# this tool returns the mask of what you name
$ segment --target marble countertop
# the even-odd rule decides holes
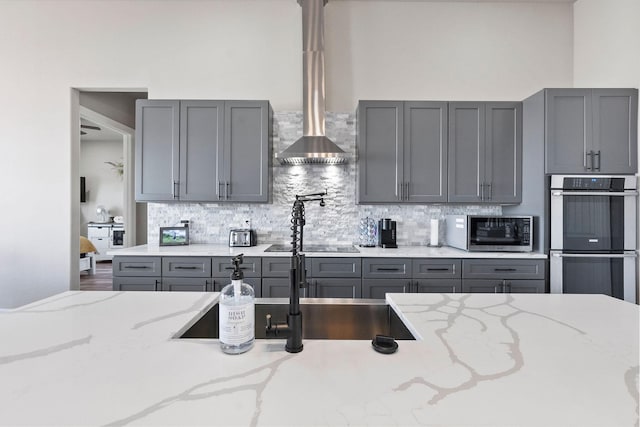
[[[417,246],[401,246],[395,249],[375,247],[371,248],[357,247],[358,253],[315,252],[304,252],[308,257],[378,257],[401,258],[461,258],[522,259],[546,259],[548,255],[538,252],[470,252],[445,246],[439,247]],[[225,245],[205,244],[193,244],[185,246],[171,246],[143,245],[127,248],[107,251],[109,255],[122,256],[227,256],[242,253],[246,256],[269,257],[285,257],[291,254],[287,252],[264,252],[272,244],[263,244],[252,247],[235,247],[231,248]]]
[[[639,306],[601,295],[446,294],[388,294],[387,299],[419,339],[415,341],[400,341],[398,352],[389,356],[373,352],[369,341],[305,340],[302,353],[286,354],[283,340],[260,340],[245,354],[232,356],[221,353],[217,340],[173,338],[218,301],[218,293],[142,292],[92,292],[70,291],[0,314],[0,425],[297,425],[586,426],[638,426],[638,333],[640,314]]]

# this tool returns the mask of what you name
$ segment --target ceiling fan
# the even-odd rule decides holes
[[[82,124],[80,125],[81,131],[80,130],[81,135],[85,135],[88,133],[84,131],[81,129],[87,129],[99,131],[101,130],[101,128],[97,126],[88,125],[84,124]]]

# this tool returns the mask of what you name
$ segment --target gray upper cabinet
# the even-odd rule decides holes
[[[449,104],[449,131],[448,202],[517,204],[521,202],[522,170],[522,104],[518,102],[454,102]]]
[[[269,196],[269,189],[271,141],[271,121],[272,113],[268,101],[225,101],[224,120],[224,155],[219,161],[217,170],[222,170],[218,183],[220,189],[224,188],[224,200],[232,202],[268,202]]]
[[[592,173],[596,174],[637,173],[637,129],[638,89],[545,89],[545,173]]]
[[[136,106],[136,200],[141,201],[263,202],[268,202],[269,179],[270,175],[271,123],[272,113],[268,101],[203,101],[138,100]]]
[[[178,191],[179,199],[185,201],[210,201],[215,200],[219,197],[218,178],[220,174],[220,161],[223,151],[223,121],[224,105],[223,101],[180,101],[180,142],[179,161],[180,167]]]
[[[137,100],[136,105],[135,175],[136,201],[174,201],[178,194],[179,166],[179,128],[180,106],[179,101],[165,100]]]
[[[358,157],[358,203],[433,203],[446,201],[447,129],[447,102],[439,102],[364,101],[360,101],[358,107],[358,131],[357,135]]]

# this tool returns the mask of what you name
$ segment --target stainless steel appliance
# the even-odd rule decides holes
[[[533,216],[489,216],[467,215],[447,215],[446,220],[446,231],[445,240],[447,245],[453,247],[469,251],[488,252],[531,252],[533,247]]]
[[[636,231],[638,203],[637,178],[633,176],[594,176],[552,175],[550,186],[550,231],[551,235],[550,256],[550,293],[601,293],[636,303],[637,251],[637,236]]]
[[[385,248],[397,248],[396,235],[396,221],[391,221],[393,220],[386,218],[388,219],[380,219],[378,222],[378,246]]]
[[[229,247],[246,247],[255,246],[257,243],[257,239],[255,230],[251,229],[231,229],[229,235]]]

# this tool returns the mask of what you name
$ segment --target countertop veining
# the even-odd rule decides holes
[[[387,294],[388,301],[419,339],[399,342],[399,350],[390,356],[374,352],[369,341],[304,340],[304,351],[295,355],[284,352],[284,340],[259,340],[248,353],[233,356],[222,353],[217,340],[173,338],[218,301],[218,293],[162,292],[72,292],[67,292],[0,314],[0,399],[3,403],[0,420],[1,425],[297,425],[586,426],[638,426],[638,329],[640,314],[639,306],[601,295],[453,294]]]

